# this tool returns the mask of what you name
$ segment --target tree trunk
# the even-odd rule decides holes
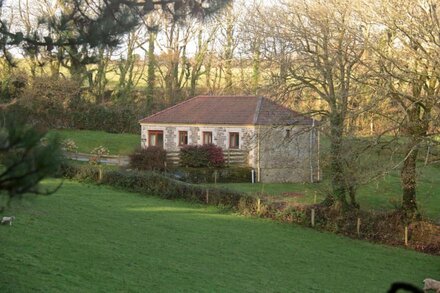
[[[259,41],[256,41],[254,45],[253,58],[253,63],[252,82],[252,87],[253,93],[257,95],[258,93],[260,78],[260,69],[261,55],[259,45],[260,45]]]
[[[403,194],[402,201],[402,210],[404,214],[408,219],[413,218],[417,215],[418,211],[416,199],[416,166],[418,151],[416,142],[412,141],[408,143],[405,154],[405,157],[401,171],[401,181]]]
[[[232,11],[229,11],[229,13],[226,20],[226,31],[225,58],[225,66],[224,64],[225,72],[225,90],[230,91],[232,87],[233,83],[232,78],[233,78],[232,67],[233,55],[234,27]]]
[[[212,59],[212,54],[210,53],[208,57],[207,61],[205,65],[205,71],[206,83],[206,87],[209,93],[213,92],[212,91],[211,84],[211,77]]]
[[[148,64],[147,75],[148,73],[147,80],[147,87],[146,92],[147,104],[146,102],[147,112],[145,113],[150,113],[150,107],[151,107],[154,96],[155,78],[155,68],[156,64],[155,57],[155,48],[156,32],[151,31],[149,32],[148,49]]]
[[[430,107],[423,107],[419,104],[414,104],[407,108],[407,122],[402,126],[408,140],[406,144],[405,156],[400,176],[401,176],[402,193],[402,211],[407,220],[413,219],[419,216],[417,205],[416,196],[417,166],[417,160],[419,149],[419,145],[428,132],[429,127]],[[414,95],[418,97],[418,92]],[[413,87],[417,90],[419,87]]]
[[[197,83],[199,77],[199,73],[193,68],[191,75],[190,82],[190,92],[189,96],[191,97],[195,96],[196,91]]]
[[[326,198],[325,202],[330,203],[335,200],[336,200],[337,207],[343,211],[347,210],[349,206],[346,199],[346,195],[347,191],[344,173],[343,162],[342,155],[343,157],[342,148],[342,138],[344,125],[342,115],[337,113],[333,113],[330,119],[331,124],[330,151],[330,157],[331,163],[330,165],[332,177],[331,181],[333,194],[334,198]]]

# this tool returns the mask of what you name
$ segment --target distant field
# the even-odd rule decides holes
[[[7,212],[17,216],[13,226],[0,226],[0,268],[0,292],[254,292],[386,292],[391,282],[404,281],[421,286],[423,278],[439,276],[440,258],[399,248],[387,247],[350,239],[301,227],[227,213],[216,208],[176,201],[168,201],[115,190],[104,186],[86,185],[66,180],[63,187],[55,194],[16,204]],[[46,180],[46,186],[56,186],[57,180]]]
[[[78,147],[78,152],[86,153],[90,153],[94,148],[102,145],[103,146],[109,149],[111,155],[127,155],[131,153],[136,148],[140,146],[140,135],[134,134],[119,134],[109,133],[102,131],[78,130],[53,130],[50,132],[59,134],[63,139],[73,139]]]
[[[235,86],[241,90],[251,90],[252,86],[250,81],[252,80],[253,69],[250,66],[245,68],[235,67],[232,68],[234,86]],[[134,87],[139,90],[145,89],[147,85],[145,76],[147,75],[145,64],[141,61],[134,65],[133,76]],[[118,62],[111,62],[106,71],[107,89],[113,89],[117,88],[120,80],[120,72]],[[30,73],[30,62],[26,59],[20,59],[18,63],[18,68],[25,72]],[[204,74],[198,79],[197,83],[198,89],[206,89],[206,74]],[[43,67],[38,67],[39,73],[50,72],[50,68],[47,62]],[[224,89],[226,84],[225,77],[222,76],[217,86],[220,89]],[[69,70],[61,65],[60,70],[63,76],[70,77]],[[261,72],[261,80],[270,78],[270,73],[265,71]],[[160,77],[160,71],[167,71],[166,67],[162,66],[160,69],[156,68],[156,76]],[[211,77],[215,76],[218,72],[216,73],[220,68],[211,67]],[[88,70],[96,70],[97,67],[94,63],[87,66]],[[206,72],[206,68],[203,69]],[[211,79],[211,85],[213,82]]]

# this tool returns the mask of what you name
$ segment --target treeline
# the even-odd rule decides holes
[[[258,81],[252,81],[252,76],[260,75],[258,66],[254,66],[252,59],[246,51],[244,19],[240,18],[238,5],[229,7],[202,22],[194,18],[180,18],[177,22],[174,15],[158,9],[146,15],[140,24],[119,38],[120,45],[116,47],[103,43],[92,47],[88,44],[75,44],[64,46],[41,48],[33,45],[7,48],[1,62],[2,89],[0,98],[3,103],[19,100],[20,110],[32,116],[32,120],[48,127],[107,130],[113,132],[138,132],[137,120],[164,108],[199,94],[249,94],[262,92]],[[20,0],[3,4],[3,16],[6,12],[11,19],[8,24],[10,30],[18,30],[26,35],[45,35],[52,40],[60,39],[66,34],[74,36],[80,34],[81,28],[73,25],[67,27],[69,31],[53,29],[47,32],[50,21],[55,21],[57,13],[68,14],[76,8],[69,1],[61,2]],[[41,95],[30,101],[28,92]],[[113,118],[106,126],[107,117]]]

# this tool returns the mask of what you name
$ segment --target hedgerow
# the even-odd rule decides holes
[[[99,182],[99,168],[91,165],[63,165],[61,172],[61,176],[71,179],[87,182],[98,182],[128,191],[141,193],[142,194],[158,196],[167,199],[181,199],[194,202],[205,203],[224,206],[232,208],[237,208],[245,202],[247,211],[255,209],[256,199],[249,195],[242,193],[225,189],[205,187],[179,181],[164,175],[154,172],[146,172],[131,170],[103,170],[102,178]]]

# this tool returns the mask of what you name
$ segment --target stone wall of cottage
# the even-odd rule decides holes
[[[306,126],[286,127],[248,127],[205,125],[194,126],[190,125],[169,126],[149,125],[142,125],[141,136],[142,144],[143,148],[148,146],[148,130],[162,130],[164,134],[164,148],[168,151],[179,151],[178,140],[178,131],[188,131],[188,144],[202,144],[203,137],[202,133],[206,131],[212,132],[213,139],[213,143],[219,146],[226,151],[229,149],[229,132],[238,132],[240,137],[240,149],[248,151],[248,160],[249,166],[256,169],[260,168],[260,182],[315,182],[320,180],[318,153],[318,135],[316,130],[310,131],[310,127]],[[260,151],[258,157],[258,148]]]
[[[145,124],[141,126],[141,139],[142,147],[146,147],[149,145],[148,138],[148,131],[155,130],[163,131],[164,141],[164,149],[168,151],[179,151],[180,147],[178,144],[179,135],[179,131],[188,131],[188,145],[201,145],[203,142],[203,132],[212,132],[213,144],[220,146],[223,150],[229,150],[229,132],[239,132],[239,149],[246,150],[251,150],[251,140],[250,138],[254,136],[254,127],[227,126],[205,125],[200,125],[196,126],[192,125],[167,126],[159,125],[149,125]]]
[[[315,182],[319,180],[319,166],[317,136],[316,130],[312,130],[307,126],[298,126],[294,127],[273,127],[261,129],[259,138],[260,144],[260,182]]]

